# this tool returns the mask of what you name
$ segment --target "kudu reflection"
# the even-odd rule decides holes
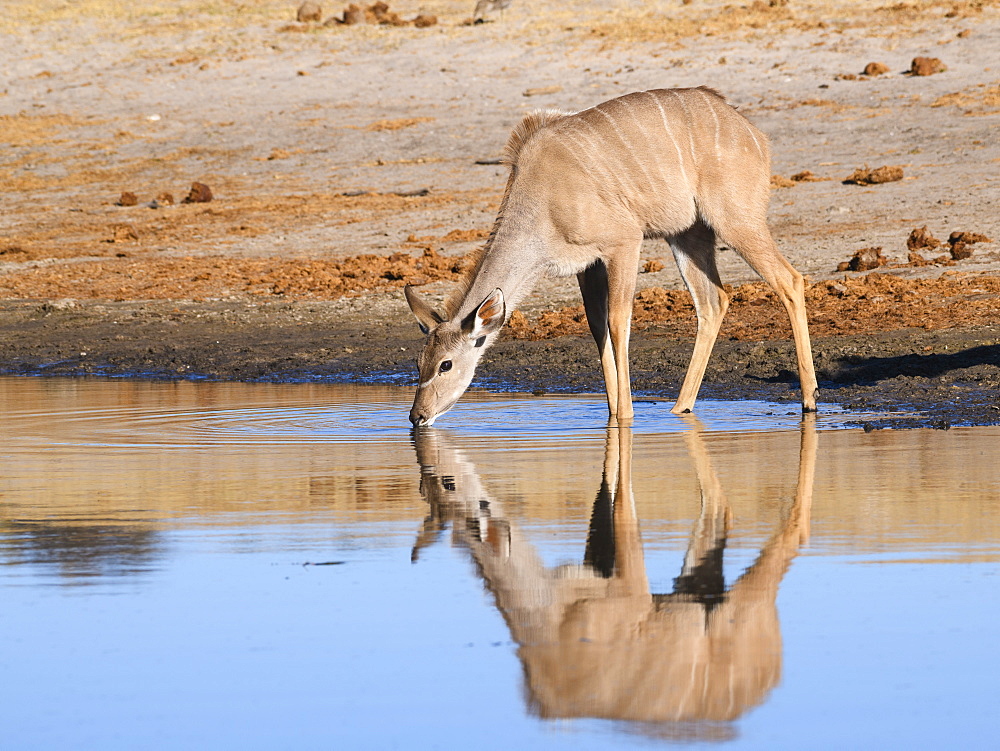
[[[779,583],[808,534],[816,445],[813,422],[803,423],[797,490],[790,508],[753,563],[729,589],[725,588],[721,564],[732,515],[698,430],[685,436],[701,490],[701,511],[691,535],[683,566],[670,594],[650,593],[631,485],[631,432],[628,428],[608,429],[603,479],[595,501],[582,565],[546,567],[534,548],[483,485],[474,466],[441,431],[415,431],[415,445],[421,469],[421,492],[431,508],[413,549],[413,559],[450,524],[456,543],[467,549],[518,645],[532,711],[545,718],[593,717],[656,724],[732,720],[759,703],[779,680],[781,669],[781,638],[775,602]]]

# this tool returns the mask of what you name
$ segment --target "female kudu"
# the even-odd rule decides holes
[[[478,361],[510,315],[541,275],[577,275],[591,332],[597,342],[611,417],[625,422],[633,417],[629,375],[628,342],[641,242],[645,236],[667,239],[697,311],[698,330],[690,363],[673,412],[682,413],[692,409],[728,303],[715,263],[716,242],[732,247],[775,291],[790,316],[796,348],[804,412],[815,411],[817,386],[809,343],[802,276],[782,257],[765,223],[770,187],[770,160],[767,138],[713,90],[701,87],[635,92],[576,114],[544,112],[527,115],[510,136],[504,158],[511,171],[492,234],[442,316],[421,300],[410,286],[405,289],[406,299],[428,339],[418,361],[420,381],[409,420],[416,426],[428,425],[454,405],[470,384]]]

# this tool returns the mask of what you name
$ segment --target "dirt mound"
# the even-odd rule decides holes
[[[942,243],[937,239],[928,231],[927,225],[913,230],[907,240],[906,245],[909,250],[933,249],[939,247]]]
[[[884,266],[888,264],[888,259],[882,255],[882,247],[870,247],[857,250],[850,260],[838,264],[837,269],[838,272],[851,271],[859,272],[872,270]]]
[[[981,233],[961,231],[952,232],[948,238],[949,254],[929,259],[921,255],[919,251],[933,250],[942,246],[942,242],[933,236],[926,225],[911,231],[906,241],[907,254],[907,263],[890,263],[889,259],[882,255],[882,247],[857,250],[849,261],[841,262],[837,267],[837,272],[854,271],[866,271],[884,266],[888,268],[923,267],[932,265],[947,266],[954,266],[956,261],[967,259],[973,255],[972,244],[993,241]]]
[[[904,172],[902,166],[892,166],[888,165],[873,169],[866,167],[857,169],[843,181],[845,184],[868,185],[878,184],[902,180],[904,176]]]
[[[940,59],[927,57],[917,57],[912,60],[909,74],[916,76],[928,76],[943,72],[947,69]]]
[[[328,18],[324,26],[371,24],[386,26],[405,26],[412,25],[418,28],[427,28],[437,24],[437,16],[422,13],[408,21],[403,19],[399,14],[391,10],[387,3],[379,1],[371,5],[363,7],[353,3],[345,7],[341,15]],[[320,12],[317,6],[316,11]]]
[[[866,276],[840,281],[822,281],[808,285],[806,295],[811,331],[814,336],[855,335],[906,328],[941,329],[962,326],[989,325],[996,322],[996,311],[1000,305],[1000,277],[952,274],[931,280],[904,279],[884,274],[873,273]],[[730,307],[720,335],[735,341],[759,341],[788,338],[792,334],[786,313],[771,290],[764,283],[755,283],[727,289],[730,296]],[[634,330],[662,330],[666,335],[692,337],[696,331],[695,313],[689,292],[649,287],[636,295],[633,322]],[[586,335],[588,330],[582,305],[544,312],[532,321],[520,314],[511,317],[509,336],[519,339],[535,340],[567,335]]]
[[[258,259],[198,258],[162,259],[110,259],[106,261],[83,262],[59,267],[47,266],[0,278],[0,294],[7,297],[44,299],[81,298],[112,300],[145,299],[228,299],[250,296],[280,296],[287,299],[333,299],[360,294],[366,291],[459,278],[466,265],[465,258],[442,256],[429,247],[419,257],[401,251],[388,257],[367,254],[338,261],[273,258]],[[112,243],[135,240],[133,228],[120,224],[114,231]]]

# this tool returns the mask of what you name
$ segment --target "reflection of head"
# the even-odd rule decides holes
[[[474,467],[440,435],[416,440],[425,495],[439,524],[451,519],[455,538],[468,549],[518,645],[531,711],[543,718],[595,717],[627,722],[629,731],[679,740],[722,740],[732,737],[730,722],[761,702],[781,678],[781,636],[775,602],[778,585],[806,532],[812,464],[815,444],[808,452],[805,432],[798,492],[792,512],[740,579],[726,591],[722,574],[722,560],[730,519],[729,508],[698,433],[688,434],[689,451],[701,488],[701,512],[691,536],[684,565],[671,594],[650,594],[631,488],[631,433],[623,428],[609,435],[603,481],[594,504],[583,565],[548,568],[480,483]],[[496,530],[502,529],[508,544],[496,546]]]

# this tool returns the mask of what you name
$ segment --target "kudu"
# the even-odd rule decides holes
[[[701,491],[701,511],[691,535],[683,567],[671,594],[650,593],[631,483],[631,429],[608,428],[603,478],[593,508],[583,564],[547,568],[531,543],[482,483],[474,465],[440,431],[416,430],[413,437],[421,469],[421,492],[431,509],[414,546],[413,559],[450,524],[456,544],[467,549],[517,644],[531,709],[545,718],[592,717],[654,724],[646,728],[660,736],[683,731],[676,723],[731,721],[762,701],[780,678],[782,648],[775,598],[783,575],[808,536],[817,438],[814,422],[807,420],[802,427],[797,488],[789,511],[754,562],[728,590],[724,585],[722,559],[732,515],[700,434],[693,430],[685,437]]]
[[[641,243],[645,236],[667,239],[696,309],[698,328],[690,363],[673,412],[691,412],[728,303],[716,266],[716,242],[732,248],[774,289],[790,316],[796,349],[804,411],[815,411],[817,387],[808,334],[803,277],[782,257],[765,223],[770,189],[770,158],[767,137],[710,88],[639,91],[577,113],[539,112],[526,116],[509,137],[504,158],[511,171],[491,235],[442,315],[435,311],[408,286],[405,291],[407,302],[428,338],[418,360],[419,385],[409,418],[414,425],[429,425],[457,402],[472,380],[477,363],[511,314],[541,275],[577,275],[589,326],[599,351],[611,418],[627,421],[633,417],[629,373],[628,342]]]

